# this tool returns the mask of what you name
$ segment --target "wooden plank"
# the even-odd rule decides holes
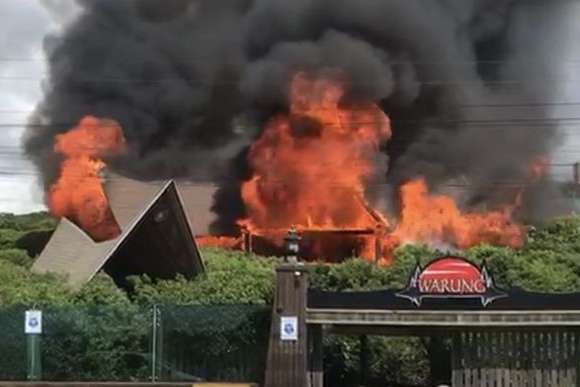
[[[481,381],[480,382],[481,386],[488,386],[488,371],[489,367],[488,350],[489,346],[488,339],[488,334],[485,332],[480,332],[480,338],[479,342],[480,352],[480,377]]]
[[[490,332],[492,339],[492,345],[491,352],[493,359],[494,368],[492,371],[492,386],[499,386],[500,380],[500,360],[503,355],[501,352],[501,349],[499,345],[499,334],[494,332]]]
[[[576,361],[575,340],[575,336],[576,336],[574,332],[569,331],[568,334],[569,339],[568,344],[568,375],[569,383],[572,387],[577,385],[576,376],[576,372],[575,365]]]
[[[570,386],[574,386],[573,373],[571,369],[572,361],[572,353],[573,353],[572,349],[573,345],[572,336],[572,332],[566,331],[564,336],[566,357],[565,360],[565,369],[566,367],[565,378],[566,384]]]
[[[498,387],[507,386],[505,382],[505,374],[504,370],[505,364],[505,359],[508,357],[505,351],[505,347],[504,343],[505,337],[504,338],[505,332],[500,332],[497,334],[498,338],[498,350],[501,356],[499,360],[498,367]]]
[[[533,362],[532,335],[526,332],[518,332],[518,349],[517,362],[519,383],[523,386],[533,386],[535,383],[535,376],[533,372]]]
[[[525,386],[531,387],[533,380],[531,372],[532,367],[531,362],[531,353],[530,349],[531,343],[530,344],[531,336],[527,331],[522,334],[523,340],[523,349],[525,358],[524,359],[524,371],[523,371],[525,379]]]
[[[550,368],[550,386],[558,386],[557,375],[557,362],[556,339],[556,335],[554,332],[550,332],[549,334]]]
[[[574,377],[573,378],[574,383],[573,386],[580,387],[580,374],[579,370],[580,364],[580,336],[578,332],[574,331],[572,346],[574,352],[573,353],[572,357]]]
[[[536,332],[533,336],[534,363],[535,387],[542,387],[542,368],[541,370],[542,365],[541,342],[541,335]]]
[[[556,348],[555,348],[557,356],[556,368],[557,378],[557,386],[565,386],[565,374],[564,370],[565,370],[564,364],[565,358],[565,353],[563,350],[562,331],[558,331],[555,335],[556,335]]]
[[[569,363],[569,337],[568,332],[564,331],[561,334],[561,339],[560,343],[561,343],[560,351],[562,352],[562,356],[561,373],[562,377],[561,384],[570,386],[569,375],[569,369],[568,365]]]
[[[324,372],[323,367],[323,329],[321,325],[316,325],[309,328],[309,339],[311,342],[311,350],[309,362],[309,373],[310,387],[323,387]]]
[[[421,310],[372,310],[334,309],[308,308],[307,313],[307,323],[312,324],[357,325],[390,326],[415,327],[418,331],[422,328],[429,329],[441,327],[461,329],[466,328],[479,328],[488,330],[495,328],[518,328],[526,330],[537,329],[553,329],[569,327],[580,327],[580,311],[443,311]]]
[[[514,354],[512,360],[512,367],[514,375],[515,386],[522,386],[521,369],[521,362],[522,358],[521,349],[521,341],[520,332],[512,332],[513,338],[513,352]]]
[[[463,387],[462,373],[461,358],[461,338],[460,334],[453,334],[451,337],[451,341],[452,345],[451,350],[452,379],[452,386],[457,387]]]
[[[480,368],[481,362],[481,356],[480,333],[475,331],[472,338],[473,342],[473,347],[472,368],[472,382],[474,386],[480,386],[481,384],[480,374],[481,370]]]
[[[549,374],[549,355],[548,346],[549,344],[547,339],[548,333],[544,331],[541,335],[541,341],[542,363],[542,386],[548,386],[549,380],[548,378]]]
[[[516,378],[514,364],[514,357],[515,353],[514,346],[514,332],[507,332],[506,337],[506,342],[509,356],[508,357],[507,365],[508,375],[508,380],[509,386],[515,386]]]
[[[463,370],[464,386],[469,387],[472,381],[471,376],[470,368],[471,366],[471,362],[470,358],[472,353],[471,343],[470,339],[472,335],[469,333],[463,333],[462,359],[463,365]]]
[[[503,336],[503,332],[496,333],[497,348],[497,357],[498,355],[497,364],[497,372],[496,370],[497,386],[502,387],[505,385],[504,380],[504,372],[503,368],[505,364],[504,360],[506,356],[503,343],[504,338]]]

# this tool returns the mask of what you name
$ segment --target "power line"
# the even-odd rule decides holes
[[[465,104],[453,105],[457,108],[467,109],[490,108],[526,108],[549,107],[573,107],[580,106],[580,101],[545,101],[541,102],[513,103],[491,103],[469,104]],[[10,109],[8,110],[0,110],[0,114],[31,114],[35,112],[35,110],[24,110]],[[347,107],[342,110],[346,111],[368,111],[368,108]],[[316,111],[321,111],[340,110],[340,108],[336,109],[326,109],[320,108]]]
[[[459,86],[466,85],[484,86],[489,85],[520,85],[534,82],[549,83],[575,83],[580,82],[580,79],[542,78],[531,78],[527,79],[515,79],[497,80],[493,81],[480,79],[468,80],[443,80],[413,81],[413,83],[428,86],[455,85]],[[240,82],[234,81],[215,81],[209,82],[195,78],[161,78],[153,79],[123,78],[91,78],[77,79],[73,78],[68,81],[73,84],[76,83],[141,83],[152,84],[170,82],[181,82],[196,83],[202,85],[211,85],[238,86]],[[40,82],[49,80],[50,79],[28,76],[1,76],[0,81],[27,81]],[[352,81],[347,84],[354,85],[372,85],[373,81],[363,82]]]
[[[408,125],[432,125],[439,124],[441,125],[452,124],[483,127],[491,127],[488,129],[493,129],[498,126],[512,126],[529,125],[527,129],[537,129],[554,128],[550,125],[566,124],[575,125],[580,125],[580,117],[567,117],[563,118],[531,119],[521,118],[492,120],[492,119],[477,120],[457,119],[436,119],[414,120],[390,120],[391,126],[407,124]],[[80,122],[43,124],[25,123],[20,122],[16,123],[8,123],[6,122],[0,123],[0,128],[28,127],[32,128],[36,127],[41,128],[52,128],[56,127],[71,128],[78,126]],[[340,124],[344,126],[353,125],[376,125],[380,123],[376,121],[366,121],[346,120]],[[214,125],[201,125],[199,127],[210,128],[214,127],[223,129],[223,125],[216,126]],[[143,129],[154,129],[160,126],[146,126],[148,127],[138,126]],[[103,125],[86,125],[83,127],[99,127]],[[322,122],[323,125],[335,125],[335,123],[328,123]],[[570,129],[580,129],[575,127],[570,127]]]
[[[519,64],[528,66],[532,63],[539,63],[544,64],[548,63],[559,64],[569,64],[580,65],[580,60],[575,60],[571,59],[565,60],[555,60],[551,61],[541,60],[535,60],[528,58],[524,59],[518,60],[501,59],[495,60],[475,60],[453,61],[425,61],[403,60],[392,61],[387,64],[392,65],[407,65],[411,64],[426,65],[440,65],[463,64],[468,64],[472,65],[481,64]],[[0,62],[45,62],[50,60],[50,58],[42,56],[44,57],[0,57]],[[177,60],[188,61],[205,61],[216,57],[213,55],[200,55],[198,54],[194,57],[191,56],[187,57],[183,56],[174,58]],[[131,63],[131,62],[124,58],[123,63]],[[133,63],[141,63],[144,61],[136,60]],[[577,2],[577,0],[568,0],[572,2]]]
[[[193,176],[188,176],[189,179],[194,180],[194,184],[214,183],[219,182],[225,182],[229,181],[234,182],[238,182],[242,180],[229,177],[227,178],[220,178],[210,179]],[[11,177],[16,176],[20,177],[27,176],[38,176],[41,174],[37,171],[32,170],[26,171],[20,171],[0,170],[0,176],[7,177]],[[523,180],[497,180],[489,182],[495,185],[516,185],[527,184],[532,185],[536,182],[530,182],[528,178]],[[289,184],[290,180],[279,178],[277,179],[269,179],[267,184]],[[387,182],[367,182],[364,186],[390,186],[391,184]],[[105,171],[101,178],[112,181],[120,180],[124,180],[124,178],[108,176]],[[67,173],[66,176],[77,177],[85,177],[88,175],[76,173]],[[469,186],[481,186],[477,184],[455,183],[453,184],[446,184],[453,186],[455,185],[460,186],[468,185]],[[353,187],[350,185],[334,183],[330,186],[347,187]],[[571,167],[575,165],[571,163],[565,166]],[[322,178],[327,175],[322,174]],[[546,164],[545,166],[550,166],[550,164]],[[184,180],[185,183],[188,180]],[[564,164],[559,165],[564,166]]]

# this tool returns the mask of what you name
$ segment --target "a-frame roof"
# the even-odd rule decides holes
[[[145,182],[129,179],[113,173],[108,173],[104,187],[112,210],[118,223],[122,229],[131,221],[142,208],[144,204],[149,202],[167,181],[149,181]],[[212,211],[213,199],[217,189],[216,184],[184,181],[175,181],[190,227],[195,235],[210,235],[210,225],[216,220],[216,216]]]
[[[113,213],[122,231],[119,237],[109,241],[96,243],[83,231],[69,220],[63,218],[44,250],[33,265],[33,270],[37,272],[50,272],[65,275],[72,286],[78,287],[89,281],[98,272],[103,269],[121,285],[128,275],[145,274],[155,278],[170,278],[180,274],[190,278],[203,271],[202,259],[193,237],[193,233],[177,187],[174,181],[168,181],[161,183],[144,183],[116,176],[108,182],[107,193]],[[125,194],[118,193],[125,190]]]

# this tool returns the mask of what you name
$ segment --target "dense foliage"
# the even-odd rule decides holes
[[[22,377],[24,345],[21,329],[22,310],[31,306],[55,311],[47,322],[48,333],[45,340],[46,374],[53,378],[106,379],[144,378],[150,374],[152,305],[160,305],[167,326],[160,328],[173,349],[179,347],[189,358],[212,363],[211,359],[232,359],[247,351],[250,344],[261,348],[253,354],[264,350],[264,332],[268,325],[266,312],[273,299],[275,259],[216,249],[203,250],[206,273],[191,281],[181,278],[159,282],[145,277],[132,277],[130,293],[119,290],[106,275],[101,274],[81,289],[74,291],[66,286],[62,278],[32,273],[29,269],[39,244],[55,224],[44,214],[33,214],[22,217],[0,213],[0,323],[4,331],[0,339],[7,355],[0,355],[0,368],[14,374],[0,374],[1,378]],[[477,262],[486,261],[500,287],[562,292],[580,291],[580,217],[569,217],[554,220],[540,229],[530,231],[527,245],[519,250],[482,245],[457,253],[465,255]],[[434,347],[429,339],[368,337],[327,337],[325,344],[327,375],[335,385],[347,386],[361,383],[360,362],[366,363],[365,382],[371,385],[389,381],[396,385],[422,385],[428,378]],[[383,268],[356,258],[336,265],[319,264],[312,267],[310,279],[312,286],[329,290],[359,290],[403,287],[416,262],[424,263],[446,251],[436,251],[426,246],[407,245],[397,250],[394,264]],[[169,379],[191,379],[192,375],[169,373],[170,364],[165,364],[159,372]],[[254,304],[256,309],[239,309],[209,306]],[[166,347],[166,363],[174,355]],[[365,347],[366,359],[360,356],[361,345]],[[199,305],[195,308],[183,308],[178,305]],[[207,348],[203,352],[191,348]]]

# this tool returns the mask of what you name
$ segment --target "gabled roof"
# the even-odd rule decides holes
[[[214,196],[218,188],[215,184],[207,183],[183,182],[176,182],[180,195],[183,198],[184,210],[188,216],[192,230],[194,231],[194,235],[211,235],[210,225],[218,218],[212,210]]]
[[[73,223],[67,219],[63,218],[44,249],[33,265],[32,270],[36,272],[50,272],[66,275],[69,283],[74,286],[83,284],[89,281],[102,266],[104,257],[114,248],[117,239],[99,243],[95,243],[86,233]]]
[[[154,278],[172,278],[179,274],[190,278],[203,271],[202,259],[193,237],[193,233],[175,182],[171,181],[153,184],[139,182],[121,177],[114,177],[107,190],[112,210],[122,231],[121,236],[109,241],[96,243],[82,230],[67,219],[62,219],[54,234],[32,268],[35,272],[51,272],[65,275],[72,286],[78,287],[91,280],[96,273],[103,269],[121,286],[128,275],[146,274]]]
[[[113,173],[108,173],[104,187],[109,202],[118,224],[123,229],[126,224],[132,220],[143,206],[136,203],[148,203],[165,183],[164,181],[149,181],[145,182],[129,179]],[[216,220],[216,215],[212,212],[213,198],[217,190],[217,185],[210,183],[202,183],[183,181],[175,181],[190,227],[195,235],[210,235],[210,224]]]

